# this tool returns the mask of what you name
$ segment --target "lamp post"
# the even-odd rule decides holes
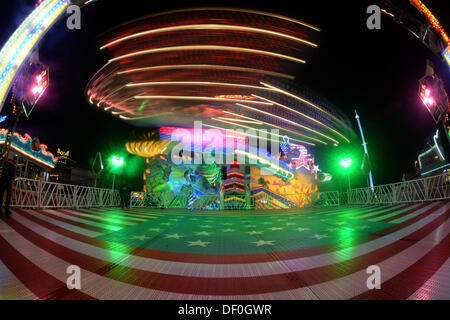
[[[348,179],[349,192],[351,191],[351,187],[349,173],[349,169],[351,168],[352,164],[352,160],[350,156],[343,158],[340,159],[340,166],[346,171]]]
[[[114,169],[118,169],[124,165],[124,161],[122,157],[117,156],[113,156],[111,160],[111,162],[113,166],[113,176],[112,189],[114,190],[115,183],[115,179],[116,175],[114,171]]]

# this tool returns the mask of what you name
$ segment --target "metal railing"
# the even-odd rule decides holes
[[[120,198],[118,190],[105,189],[82,186],[65,184],[22,178],[17,178],[13,183],[12,190],[11,207],[30,208],[80,208],[103,207],[114,207],[120,205]]]
[[[448,200],[450,199],[450,184],[449,177],[445,175],[441,175],[398,183],[377,186],[375,187],[373,191],[369,188],[352,189],[348,194],[348,204],[385,204],[408,203]]]

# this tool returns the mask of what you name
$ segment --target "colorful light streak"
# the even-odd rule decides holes
[[[254,104],[265,105],[273,105],[270,103],[260,101],[244,100],[237,99],[221,98],[214,97],[194,96],[179,96],[173,95],[175,96],[165,95],[153,95],[151,96],[134,96],[134,99],[138,100],[153,99],[159,99],[164,100],[168,99],[175,100],[188,100],[209,101],[232,102],[242,102]]]
[[[217,45],[186,45],[184,46],[178,46],[158,48],[151,49],[138,51],[120,56],[109,60],[108,64],[112,62],[122,60],[128,58],[149,54],[170,52],[177,51],[199,51],[203,50],[214,51],[228,51],[242,53],[247,53],[268,56],[293,61],[298,63],[305,64],[307,61],[290,56],[268,51],[247,48],[241,47],[225,46]]]
[[[292,80],[296,77],[287,74],[269,71],[260,69],[241,67],[221,65],[203,64],[179,64],[177,65],[167,65],[147,67],[131,69],[123,71],[117,72],[117,75],[128,74],[133,73],[153,71],[167,70],[180,69],[196,69],[215,70],[232,71],[247,72],[268,75]]]
[[[348,126],[344,123],[344,122],[325,110],[313,103],[307,100],[281,89],[269,84],[263,82],[259,82],[263,85],[276,90],[277,91],[285,95],[305,103],[311,106],[330,117],[339,123],[346,127]]]
[[[134,83],[130,83],[125,86],[128,87],[134,87],[157,86],[209,86],[226,87],[239,88],[252,89],[266,91],[275,91],[270,88],[257,86],[240,84],[234,83],[212,82],[208,81],[165,81],[163,82],[152,82]]]
[[[211,120],[233,125],[243,128],[254,130],[259,132],[263,132],[267,134],[268,132],[267,130],[263,130],[248,126],[231,122],[221,119],[215,118],[211,118]],[[313,146],[315,146],[315,144],[313,143],[300,140],[291,138],[295,141]],[[281,138],[285,137],[283,136],[278,134],[272,133],[270,133],[271,136],[275,136]],[[260,136],[249,135],[249,136],[254,137],[265,140],[270,141],[270,139],[265,139]]]
[[[180,9],[167,11],[150,15],[147,17],[154,17],[163,15],[167,15],[182,12],[205,11],[227,11],[243,13],[247,13],[260,15],[279,19],[287,21],[309,28],[318,32],[322,31],[319,28],[305,22],[288,17],[271,13],[254,10],[248,9],[220,7],[201,7],[203,8],[198,8]]]
[[[260,122],[265,125],[281,130],[292,133],[293,134],[309,139],[325,145],[329,145],[327,143],[323,141],[306,135],[298,131],[293,130],[279,126],[278,125],[263,121],[259,121]],[[258,121],[259,120],[254,119],[250,117],[244,116],[240,116],[246,119]],[[219,121],[219,119],[215,118],[214,119],[214,120]],[[233,122],[233,124],[238,126],[238,124],[234,124]],[[220,121],[224,122],[223,120]],[[239,125],[242,126],[244,125]]]
[[[291,180],[294,176],[294,174],[293,173],[285,169],[274,163],[269,161],[265,158],[256,155],[252,153],[247,152],[240,150],[236,150],[235,153],[244,155],[251,159],[257,160],[260,164],[264,166],[264,168],[277,174],[277,175],[281,175],[286,178]]]
[[[191,30],[221,30],[237,31],[255,33],[260,33],[265,35],[269,35],[287,39],[302,43],[315,48],[317,47],[317,44],[311,42],[303,39],[278,32],[257,28],[241,26],[234,25],[218,24],[196,24],[192,25],[184,25],[167,27],[149,30],[136,33],[118,39],[110,42],[100,48],[101,51],[106,48],[127,40],[133,39],[147,35],[161,33],[178,31]]]
[[[419,0],[410,0],[413,5],[426,17],[433,27],[447,44],[449,44],[450,40],[448,36],[445,32],[443,28],[437,19],[425,5]]]
[[[64,11],[66,7],[70,4],[70,0],[48,0],[42,2],[24,21],[8,40],[0,52],[0,108],[1,108],[15,76],[20,67],[39,40],[42,38],[45,33]]]
[[[336,143],[340,143],[338,141],[326,135],[311,128],[305,126],[298,123],[276,115],[272,113],[267,112],[257,109],[250,107],[240,103],[237,103],[238,106],[249,109],[250,110],[264,114],[280,120],[290,124],[314,133],[330,140]]]
[[[263,100],[271,103],[278,106],[295,113],[305,118],[322,126],[335,133],[341,137],[346,141],[349,143],[351,141],[342,134],[336,130],[325,124],[301,112],[294,109],[288,107],[282,104],[266,98],[258,96],[258,95],[253,94],[251,95],[261,100]]]

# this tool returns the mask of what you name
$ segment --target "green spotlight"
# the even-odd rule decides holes
[[[351,157],[348,157],[340,159],[340,166],[344,168],[345,169],[346,169],[350,167],[351,167],[352,163],[352,161]]]
[[[112,165],[115,167],[120,167],[124,165],[124,161],[122,157],[117,156],[113,156],[111,160]]]

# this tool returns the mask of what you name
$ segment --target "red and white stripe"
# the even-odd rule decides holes
[[[450,204],[446,202],[437,203],[380,207],[342,208],[324,210],[311,213],[334,219],[341,217],[388,222],[393,225],[386,229],[345,242],[298,250],[240,255],[211,255],[175,253],[139,248],[100,240],[95,237],[111,231],[109,225],[124,228],[161,215],[160,210],[150,214],[140,210],[129,210],[123,215],[109,216],[107,210],[15,210],[11,218],[0,220],[0,298],[13,299],[253,299],[449,299],[450,247]],[[81,268],[82,282],[81,290],[69,290],[66,286],[68,265],[77,265]],[[371,265],[378,265],[381,269],[381,290],[368,290],[366,284],[367,277],[366,268]]]

